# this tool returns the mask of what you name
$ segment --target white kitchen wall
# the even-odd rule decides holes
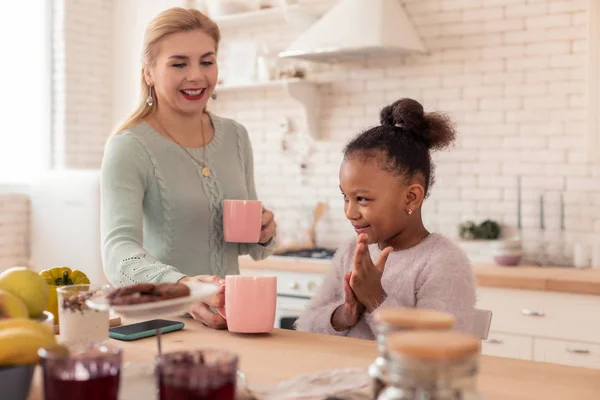
[[[320,126],[325,140],[320,143],[311,160],[309,174],[316,199],[328,201],[330,211],[318,230],[321,243],[334,246],[347,230],[337,183],[337,175],[343,144],[362,129],[376,123],[381,107],[401,97],[412,97],[422,102],[427,110],[439,110],[449,112],[458,125],[459,137],[454,150],[437,154],[437,182],[425,207],[425,217],[429,228],[454,236],[461,220],[493,218],[514,227],[516,223],[517,174],[523,176],[523,219],[525,243],[530,253],[534,252],[539,238],[539,194],[546,192],[546,237],[551,252],[561,249],[560,242],[591,241],[600,231],[600,168],[585,161],[586,137],[585,71],[587,38],[586,0],[406,0],[406,8],[430,53],[425,55],[362,61],[331,66],[311,77],[320,81],[335,76],[335,82],[321,85],[323,102]],[[293,232],[301,216],[295,215],[305,190],[294,183],[294,164],[279,153],[277,122],[284,116],[298,116],[301,109],[277,89],[222,94],[217,102],[218,112],[238,119],[250,129],[256,153],[258,187],[263,198],[275,206],[283,234]],[[262,26],[249,30],[225,31],[226,41],[249,37],[283,46],[291,36],[279,33],[280,26]],[[566,230],[562,237],[559,228],[559,194],[562,190],[565,198]],[[326,8],[336,2],[329,0],[313,0],[303,2]]]
[[[257,186],[262,199],[276,211],[282,240],[299,240],[310,222],[310,210],[316,200],[326,201],[330,207],[318,229],[319,244],[334,246],[350,231],[343,216],[337,176],[343,144],[362,129],[377,123],[379,108],[405,95],[423,102],[426,109],[448,111],[458,124],[459,138],[455,149],[437,155],[437,182],[424,208],[428,227],[454,236],[458,222],[469,219],[493,218],[514,227],[516,220],[516,175],[523,175],[523,220],[527,249],[533,250],[538,237],[538,201],[541,191],[548,191],[546,238],[553,244],[560,243],[557,197],[563,190],[566,204],[566,242],[593,240],[600,232],[600,165],[585,162],[586,138],[585,68],[587,47],[587,0],[404,0],[406,8],[430,52],[426,55],[365,60],[329,66],[316,66],[308,77],[325,83],[319,86],[322,102],[319,125],[322,138],[309,161],[307,187],[297,184],[298,170],[295,161],[281,152],[279,122],[284,117],[290,118],[298,129],[304,129],[301,107],[278,88],[222,93],[211,107],[220,114],[238,119],[249,129],[255,152]],[[56,127],[63,127],[67,140],[56,148],[58,164],[77,168],[99,167],[106,135],[135,105],[139,80],[139,45],[146,20],[162,8],[183,4],[178,0],[143,1],[139,0],[56,0],[58,24],[55,30],[55,107]],[[273,48],[283,48],[296,34],[287,26],[274,24],[223,32],[223,56],[229,41],[241,38],[265,41]],[[0,209],[0,227],[8,232],[27,225],[27,199],[19,198],[16,209]],[[302,4],[323,12],[330,8],[336,0],[300,0]],[[14,254],[1,246],[0,261],[25,255],[24,246]],[[221,58],[222,69],[228,60]]]

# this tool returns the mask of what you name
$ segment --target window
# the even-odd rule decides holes
[[[51,78],[52,74],[51,53],[51,18],[49,1],[11,1],[0,4],[0,50],[2,55],[0,65],[0,185],[27,184],[35,174],[50,165],[52,121],[51,100]]]

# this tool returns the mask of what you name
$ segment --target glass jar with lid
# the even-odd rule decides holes
[[[373,315],[376,326],[375,327],[376,341],[378,349],[378,356],[375,360],[369,367],[368,372],[371,378],[373,387],[373,398],[377,399],[378,395],[387,385],[388,378],[387,365],[386,336],[393,332],[409,331],[414,330],[433,330],[435,331],[452,329],[455,323],[455,317],[451,314],[434,310],[400,307],[388,307],[376,311]]]
[[[453,331],[420,331],[390,333],[387,339],[389,385],[382,391],[377,400],[482,400],[482,396],[478,393],[476,380],[479,370],[480,340],[474,336]]]

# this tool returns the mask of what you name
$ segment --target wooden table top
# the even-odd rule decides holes
[[[245,335],[210,329],[195,321],[188,319],[171,318],[185,322],[185,328],[181,331],[163,334],[163,352],[206,347],[215,347],[231,350],[239,355],[241,370],[246,373],[249,385],[275,383],[298,375],[322,370],[352,367],[366,368],[376,356],[376,344],[372,341],[275,329],[272,334],[256,335]],[[487,356],[482,356],[478,387],[486,400],[535,400],[600,399],[600,371],[545,363]],[[157,351],[156,339],[152,337],[131,342],[110,340],[124,349],[125,360],[150,364]],[[29,400],[41,400],[41,381],[38,367]],[[136,321],[124,320],[124,324]]]

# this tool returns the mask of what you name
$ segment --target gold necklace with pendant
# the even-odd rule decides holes
[[[204,130],[204,124],[202,119],[201,124],[201,132],[203,140],[203,156],[204,160],[202,164],[183,146],[172,136],[168,132],[156,117],[155,120],[158,124],[162,131],[174,142],[182,148],[185,152],[199,167],[202,166],[201,172],[202,176],[207,177],[210,175],[210,169],[207,165],[206,150],[206,142]]]

